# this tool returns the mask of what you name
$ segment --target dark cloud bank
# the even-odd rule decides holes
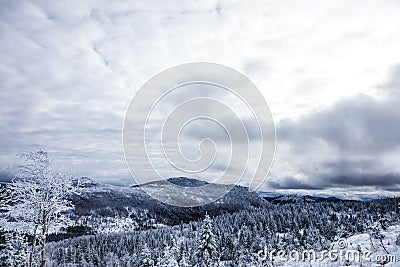
[[[354,186],[376,188],[394,192],[400,191],[400,178],[399,167],[391,163],[400,161],[400,64],[393,69],[390,81],[377,89],[382,97],[378,99],[368,95],[360,94],[338,101],[326,109],[296,120],[287,119],[280,121],[277,125],[277,135],[278,143],[287,145],[290,154],[299,156],[301,163],[298,167],[299,171],[309,179],[298,179],[290,178],[284,179],[280,182],[270,182],[270,186],[277,189],[322,189],[332,187],[350,187]],[[306,157],[312,153],[312,158]]]

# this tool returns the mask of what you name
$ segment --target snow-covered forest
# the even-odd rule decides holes
[[[344,264],[358,266],[373,266],[374,262],[388,266],[398,266],[400,259],[400,231],[399,198],[391,198],[361,201],[295,196],[286,196],[270,199],[264,199],[242,187],[236,187],[217,203],[197,208],[179,208],[161,204],[145,195],[138,187],[122,187],[100,184],[87,179],[72,179],[67,175],[55,172],[46,152],[39,151],[22,154],[23,164],[17,167],[19,178],[1,188],[1,248],[0,252],[1,266],[289,266],[340,266]],[[338,248],[370,253],[370,260],[339,259],[326,257],[317,261],[309,254],[298,260],[283,258],[293,252],[313,251],[320,259],[324,251],[330,251]],[[191,179],[176,178],[171,181],[193,185],[200,182]],[[379,254],[388,256],[378,260]]]
[[[202,265],[204,260],[202,256],[206,253],[208,262],[223,264],[227,266],[263,266],[274,263],[266,259],[259,259],[257,253],[265,248],[270,252],[274,249],[286,251],[312,249],[318,252],[332,247],[340,238],[347,238],[366,233],[370,238],[357,245],[366,247],[376,252],[386,249],[389,253],[400,253],[400,240],[398,236],[397,245],[391,240],[395,237],[387,234],[391,232],[400,234],[399,217],[395,212],[399,199],[386,199],[365,202],[351,201],[332,203],[323,202],[319,203],[303,203],[275,205],[271,204],[264,208],[257,208],[244,210],[231,214],[225,214],[217,216],[212,219],[206,216],[204,221],[192,222],[171,227],[166,226],[151,230],[86,236],[51,243],[48,258],[53,266],[65,266],[79,264],[79,266],[216,266],[211,264]]]

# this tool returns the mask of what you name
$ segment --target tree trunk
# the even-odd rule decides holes
[[[372,239],[371,234],[369,234],[369,238],[371,245],[372,249],[375,249]]]
[[[389,253],[383,243],[382,237],[381,239],[380,237],[380,242],[382,247],[387,254],[389,254]]]
[[[29,267],[32,267],[33,263],[33,258],[36,244],[37,238],[37,231],[39,224],[40,223],[36,223],[35,226],[34,230],[34,234],[32,243],[32,247],[29,259]]]
[[[46,261],[46,242],[47,230],[47,226],[46,213],[44,213],[43,218],[43,224],[42,239],[42,243],[41,258],[41,262],[40,267],[45,267]]]

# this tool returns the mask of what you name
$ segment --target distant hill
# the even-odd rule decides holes
[[[76,193],[71,194],[69,198],[74,205],[74,209],[69,212],[69,216],[74,220],[74,224],[67,229],[64,237],[60,235],[56,238],[64,238],[73,235],[130,231],[156,228],[184,223],[201,219],[207,214],[214,216],[226,213],[235,213],[239,211],[257,208],[267,208],[272,205],[276,205],[292,203],[305,203],[326,201],[331,202],[341,202],[339,198],[330,197],[326,198],[322,197],[294,195],[279,195],[268,193],[249,191],[247,187],[235,186],[225,195],[219,199],[209,204],[196,207],[182,207],[172,206],[161,202],[148,195],[143,189],[174,197],[181,201],[189,198],[201,201],[201,197],[207,197],[205,190],[221,189],[228,185],[210,184],[206,182],[184,177],[177,177],[171,178],[166,181],[157,181],[137,186],[120,186],[98,183],[86,177],[72,179]],[[200,187],[197,195],[188,195],[183,190],[178,192],[170,183],[186,187]],[[207,189],[201,187],[208,184]],[[3,184],[3,198],[5,192]]]
[[[149,196],[142,188],[157,190],[163,189],[162,193],[173,194],[177,194],[176,189],[165,181],[159,181],[148,183],[140,186],[118,186],[94,182],[88,178],[84,178],[74,179],[73,183],[78,192],[69,197],[75,207],[70,215],[75,218],[78,224],[88,227],[95,231],[106,228],[114,223],[120,224],[121,221],[132,220],[132,225],[127,227],[132,227],[132,229],[141,229],[152,228],[162,225],[175,225],[181,223],[185,223],[203,218],[206,213],[213,216],[225,213],[233,213],[244,209],[264,207],[270,204],[254,192],[250,192],[247,187],[234,186],[231,191],[221,198],[214,202],[203,206],[195,207],[178,207],[169,205],[161,202]],[[184,177],[178,177],[167,180],[170,182],[181,186],[190,187],[197,187],[207,184],[206,182]],[[182,197],[194,197],[198,198],[202,195],[200,191],[199,195],[193,196],[182,195]],[[210,184],[214,187],[222,187],[226,185]]]
[[[343,201],[342,199],[335,197],[324,197],[305,195],[299,195],[295,194],[285,195],[274,194],[262,192],[257,193],[270,203],[275,204],[305,203],[320,202],[338,202]]]

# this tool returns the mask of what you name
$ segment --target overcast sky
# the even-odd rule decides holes
[[[0,1],[0,163],[4,168],[15,161],[15,155],[31,148],[41,148],[47,150],[59,165],[72,165],[74,176],[88,176],[98,181],[119,184],[133,184],[124,161],[122,142],[122,128],[125,111],[134,94],[146,80],[161,71],[172,66],[189,62],[202,61],[224,64],[242,72],[258,86],[269,105],[276,125],[277,143],[276,157],[268,181],[261,189],[268,191],[347,195],[351,197],[366,195],[392,195],[400,193],[400,4],[397,0],[257,1],[17,1]],[[5,180],[6,175],[2,170],[0,178]]]

